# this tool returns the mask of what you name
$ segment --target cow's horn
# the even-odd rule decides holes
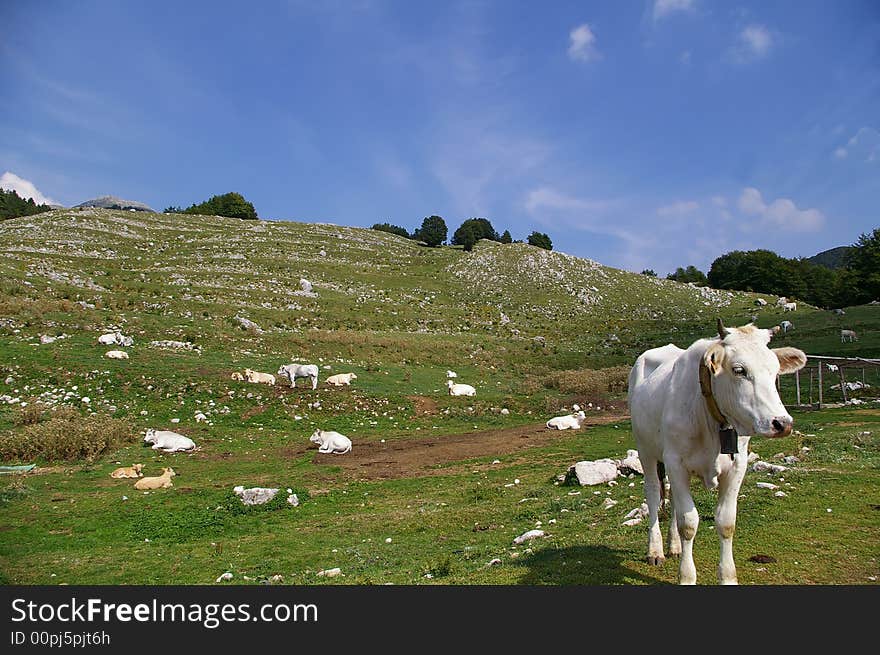
[[[717,321],[717,326],[719,337],[723,340],[727,335],[727,331],[723,324],[722,319],[719,317]]]

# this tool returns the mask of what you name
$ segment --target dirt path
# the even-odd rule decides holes
[[[552,442],[562,436],[559,431],[546,428],[544,422],[511,428],[416,439],[402,439],[384,443],[376,442],[357,443],[350,453],[342,456],[316,453],[313,460],[314,464],[326,464],[340,467],[353,478],[361,480],[394,479],[446,474],[450,470],[431,468],[442,464],[483,457],[506,455]],[[628,414],[607,414],[599,416],[588,417],[582,429],[629,419]]]

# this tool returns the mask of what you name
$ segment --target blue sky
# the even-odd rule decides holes
[[[55,2],[35,0],[5,4],[0,59],[4,102],[0,103],[0,184],[67,206],[107,193],[157,208],[201,202],[214,194],[238,191],[254,204],[261,218],[366,226],[387,221],[413,230],[429,214],[443,215],[451,232],[465,219],[479,215],[523,240],[532,229],[550,234],[555,249],[634,271],[651,268],[661,275],[691,263],[706,271],[714,258],[733,249],[770,248],[785,256],[805,256],[854,241],[880,224],[880,4],[870,1],[711,2],[707,0],[649,0],[609,2],[395,2],[378,0],[258,2]]]

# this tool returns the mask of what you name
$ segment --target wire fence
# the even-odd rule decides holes
[[[839,405],[856,405],[880,399],[880,359],[848,358],[813,355],[808,355],[807,366],[792,375],[780,376],[777,380],[777,385],[784,403],[791,406],[818,408]]]

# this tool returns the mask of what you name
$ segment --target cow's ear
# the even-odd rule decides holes
[[[797,371],[804,367],[807,361],[807,357],[805,353],[799,349],[788,347],[774,348],[772,351],[778,358],[780,365],[780,374],[789,374]]]
[[[708,369],[712,375],[718,375],[722,369],[725,356],[725,347],[719,342],[713,344],[709,347],[704,355],[704,361]]]

